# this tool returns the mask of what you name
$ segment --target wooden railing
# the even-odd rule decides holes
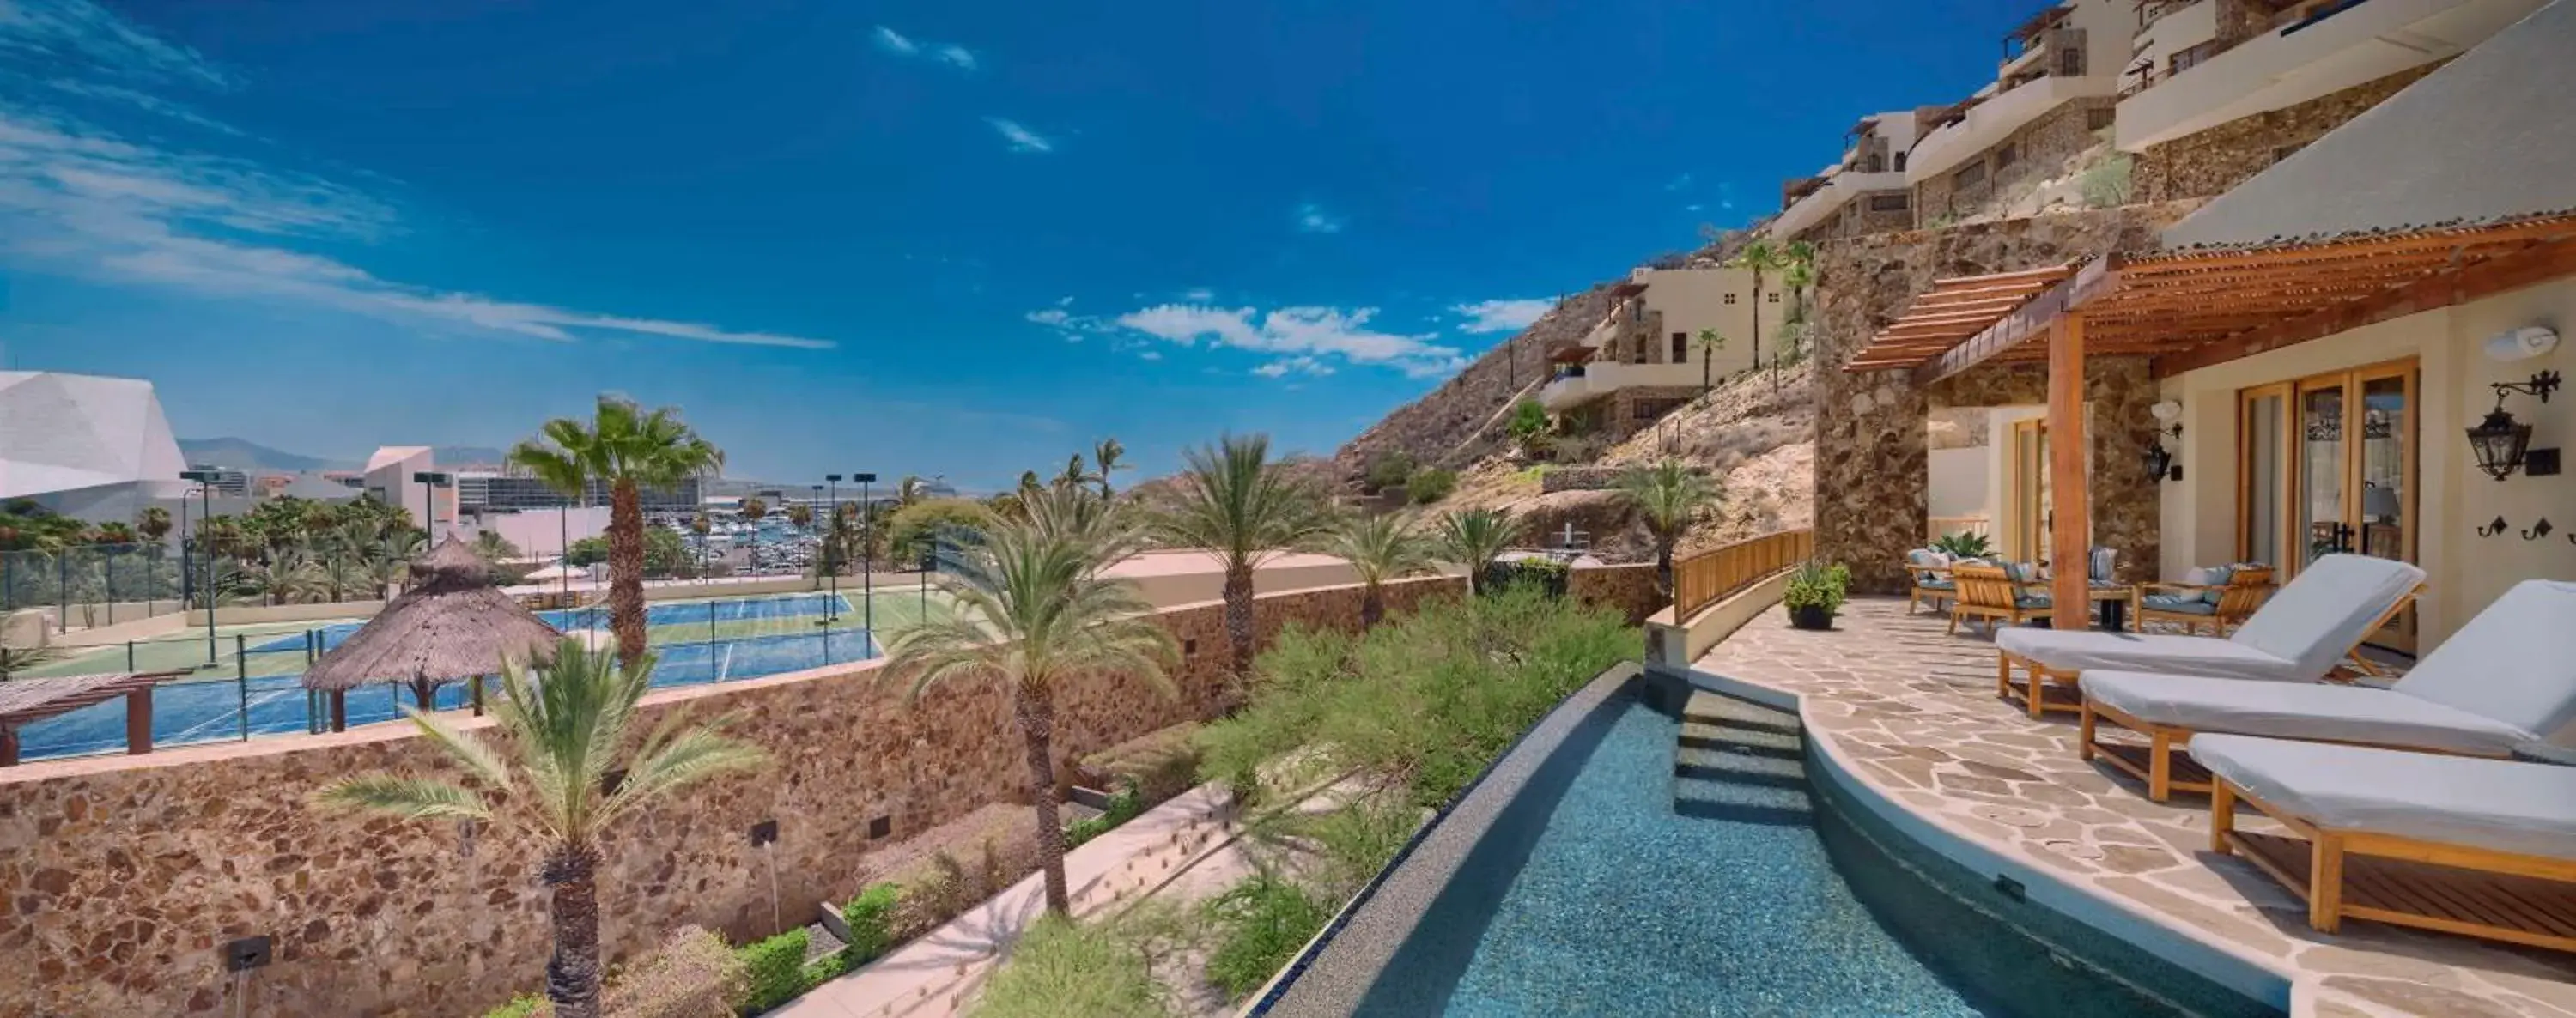
[[[1813,557],[1814,545],[1813,531],[1804,529],[1771,533],[1724,546],[1674,563],[1675,623],[1680,623],[1707,606],[1777,572]]]

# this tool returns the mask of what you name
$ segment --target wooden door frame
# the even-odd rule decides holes
[[[2001,535],[2006,545],[1995,550],[2012,561],[2038,561],[2046,557],[2047,530],[2042,492],[2046,484],[2049,466],[2044,447],[2036,443],[2045,440],[2048,432],[2046,417],[2040,416],[2011,420],[2008,439],[2007,466],[2008,529]],[[2029,459],[2025,460],[2024,434],[2034,437]]]
[[[2374,381],[2396,378],[2401,384],[2402,414],[2395,426],[2403,484],[2401,560],[2420,565],[2422,484],[2421,439],[2421,357],[2407,356],[2240,388],[2237,392],[2237,557],[2242,562],[2251,551],[2250,497],[2253,484],[2252,429],[2247,426],[2253,402],[2269,396],[2281,396],[2284,415],[2280,448],[2275,450],[2284,485],[2275,541],[2283,562],[2271,563],[2284,583],[2302,571],[2308,558],[2309,530],[2304,485],[2307,450],[2303,394],[2328,386],[2344,391],[2341,426],[2345,441],[2339,479],[2346,495],[2338,523],[2363,536],[2363,501],[2365,385]],[[2417,621],[2412,607],[2392,622],[2407,648],[2411,648]]]

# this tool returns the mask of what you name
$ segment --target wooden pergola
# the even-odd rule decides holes
[[[120,697],[127,698],[127,753],[140,755],[152,751],[152,689],[161,682],[186,673],[177,671],[138,673],[110,673],[15,679],[0,684],[0,767],[19,764],[20,746],[18,731],[26,725]]]
[[[2054,562],[2084,561],[2091,527],[2084,468],[2083,375],[2087,355],[2148,356],[2155,376],[2163,378],[2425,311],[2456,305],[2576,273],[2576,211],[2561,211],[2475,224],[2450,224],[2245,245],[2106,255],[2085,263],[1940,280],[1844,365],[1849,372],[1907,370],[1917,385],[1935,384],[1988,361],[2048,364],[2049,472],[2054,499],[2050,551]],[[2052,597],[2059,604],[2082,604],[2087,594],[2083,570],[2055,570]]]

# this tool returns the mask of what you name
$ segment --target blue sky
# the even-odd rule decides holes
[[[673,405],[732,455],[731,474],[794,482],[830,471],[943,474],[964,485],[995,485],[1113,434],[1154,474],[1222,430],[1267,431],[1283,446],[1323,453],[1511,332],[1557,296],[1775,208],[1779,180],[1829,163],[1861,114],[1955,100],[1992,76],[2001,34],[2029,13],[2027,0],[1857,0],[1837,5],[1732,2],[938,3],[390,0],[218,4],[0,0],[0,366],[148,377],[182,436],[234,435],[296,452],[348,458],[394,443],[504,445],[609,389]]]

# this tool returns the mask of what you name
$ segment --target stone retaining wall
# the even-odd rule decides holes
[[[2181,202],[2061,214],[1846,240],[1819,250],[1813,338],[1819,361],[1814,505],[1818,557],[1850,566],[1855,592],[1903,592],[1902,553],[1924,541],[1929,486],[1926,415],[1931,405],[1980,406],[2014,402],[2044,402],[2045,375],[2034,367],[1983,366],[1926,391],[1904,371],[1846,372],[1840,366],[1936,279],[2051,266],[2112,251],[2141,249],[2199,203]],[[2154,394],[2141,362],[2101,357],[2090,366],[2099,537],[2122,550],[2124,563],[2155,562],[2156,494],[2139,461]]]
[[[2145,150],[2136,161],[2133,178],[2136,200],[2146,202],[2214,196],[2225,192],[2444,65],[2437,61],[2282,109],[2240,118]]]
[[[1541,493],[1584,490],[1605,490],[1614,487],[1625,472],[1625,468],[1583,466],[1550,466],[1541,475]]]
[[[447,771],[438,754],[397,724],[342,733],[0,768],[0,995],[1,1015],[345,1015],[473,1014],[539,985],[550,939],[530,846],[488,836],[465,840],[455,825],[319,813],[307,805],[312,794],[342,776],[381,771]],[[994,801],[1026,801],[1025,761],[1002,694],[987,684],[938,689],[915,711],[871,663],[653,693],[646,724],[675,711],[740,713],[733,734],[766,748],[775,760],[766,772],[712,781],[629,819],[603,847],[603,941],[611,958],[634,955],[680,924],[700,924],[740,941],[804,922],[823,900],[844,900],[858,889],[852,858],[873,841],[914,834]],[[1133,682],[1090,676],[1060,690],[1057,749],[1067,760],[1216,710],[1225,660],[1221,604],[1168,609],[1159,619],[1187,649],[1169,700]],[[1355,628],[1359,590],[1339,587],[1266,596],[1258,602],[1264,640],[1288,623]],[[219,946],[250,935],[273,937],[274,962],[236,982],[221,970]],[[1458,586],[1454,579],[1426,579],[1394,585],[1388,598],[1397,612]],[[1635,599],[1627,580],[1583,579],[1619,604]],[[776,820],[779,840],[767,849],[750,845],[751,827]]]

